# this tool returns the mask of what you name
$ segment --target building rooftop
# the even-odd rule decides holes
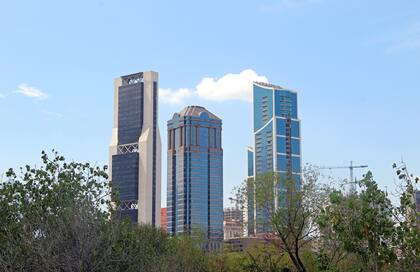
[[[207,114],[209,118],[218,120],[222,120],[221,119],[209,111],[205,108],[201,106],[191,105],[193,106],[188,106],[183,109],[179,114],[182,117],[187,116],[200,117],[201,115],[201,114],[205,113]]]
[[[254,81],[253,83],[256,85],[260,86],[260,87],[273,89],[278,90],[285,90],[289,92],[296,93],[297,93],[296,91],[289,89],[287,89],[278,85],[270,84],[271,83],[260,82]]]
[[[264,87],[272,88],[277,89],[284,89],[283,87],[276,85],[268,83],[263,82],[259,82],[255,81],[254,83]]]

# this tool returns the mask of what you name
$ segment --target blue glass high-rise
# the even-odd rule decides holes
[[[221,137],[222,121],[216,116],[203,107],[197,106],[188,106],[179,113],[175,113],[172,119],[168,121],[168,156],[167,161],[168,165],[167,212],[167,220],[168,232],[172,235],[184,233],[193,234],[195,229],[199,229],[207,239],[217,243],[223,241],[223,154]]]
[[[282,178],[292,178],[295,182],[297,188],[300,188],[301,176],[301,146],[300,121],[298,117],[297,96],[296,92],[271,84],[258,82],[254,82],[253,87],[254,143],[254,176],[270,172],[276,172]],[[265,224],[267,217],[254,203],[248,203],[248,209],[252,209],[253,213],[247,212],[255,217],[248,221],[253,225],[248,229],[254,229],[256,233],[261,233],[270,231],[270,227]]]

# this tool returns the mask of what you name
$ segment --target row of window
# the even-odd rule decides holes
[[[283,171],[287,172],[289,170],[289,166],[291,163],[291,168],[292,172],[296,173],[300,173],[301,171],[301,163],[300,156],[297,157],[293,156],[291,158],[287,158],[287,156],[285,155],[277,155],[277,171]]]
[[[276,90],[275,95],[275,112],[276,116],[289,116],[292,118],[297,118],[297,94],[293,92],[286,90]]]
[[[210,127],[190,126],[183,126],[178,128],[168,130],[168,149],[172,149],[177,148],[183,146],[198,146],[212,148],[221,148],[221,130],[217,128]]]
[[[277,137],[277,153],[287,153],[287,146],[288,144],[291,145],[291,153],[295,155],[300,155],[300,141],[301,140],[292,138],[290,143],[289,144],[287,138],[283,137]]]
[[[142,129],[143,119],[143,85],[129,86],[123,86],[119,88],[118,109],[118,127],[119,125],[118,134],[118,144],[125,144],[135,142],[137,142]]]
[[[138,173],[139,157],[138,153],[129,153],[125,154],[116,155],[112,156],[112,183],[114,187],[118,192],[119,199],[124,200],[138,199]]]
[[[284,118],[277,118],[276,121],[276,129],[277,135],[281,135],[286,136],[287,130],[287,120]],[[299,138],[300,136],[300,125],[299,121],[293,120],[291,120],[291,137],[294,137]]]

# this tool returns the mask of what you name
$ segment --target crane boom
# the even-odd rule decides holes
[[[353,161],[351,161],[349,166],[327,166],[319,167],[319,169],[349,169],[350,171],[350,182],[354,183],[353,174],[353,170],[356,168],[366,168],[369,166],[367,165],[353,165]]]
[[[359,166],[325,166],[317,168],[319,169],[342,169],[359,168],[365,168],[369,166],[367,165],[361,165]]]

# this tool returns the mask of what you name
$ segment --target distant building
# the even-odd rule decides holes
[[[224,228],[224,238],[225,240],[235,238],[243,237],[244,235],[244,224],[243,213],[244,212],[239,209],[235,208],[225,208],[224,211],[224,220],[223,224]]]
[[[273,244],[273,242],[280,243],[281,243],[279,238],[273,235],[261,234],[257,234],[257,235],[250,237],[246,237],[232,238],[224,241],[226,251],[227,250],[233,252],[241,252],[246,250],[249,248],[260,245],[266,245]]]
[[[245,206],[245,223],[247,226],[245,232],[245,236],[248,236],[255,235],[255,210],[254,195],[254,191],[253,186],[247,186],[247,202]],[[248,147],[247,150],[247,155],[246,157],[247,161],[247,165],[246,182],[248,182],[253,179],[255,174],[254,167],[254,150],[252,147]]]
[[[168,146],[167,171],[168,175],[167,202],[167,216],[168,232],[173,235],[183,233],[192,234],[196,228],[203,232],[204,236],[216,245],[223,240],[223,155],[221,134],[222,130],[222,120],[202,106],[188,106],[179,113],[175,113],[172,119],[168,121]]]
[[[293,91],[275,85],[264,83],[254,82],[253,87],[254,143],[253,161],[254,165],[251,169],[249,163],[252,160],[248,159],[248,168],[253,170],[253,176],[257,175],[272,172],[278,173],[280,177],[291,178],[296,182],[297,187],[300,187],[301,177],[301,146],[300,121],[298,117],[297,100],[297,93]],[[249,234],[271,232],[271,227],[267,222],[269,217],[253,203],[253,188],[249,188],[250,196],[251,201],[248,201],[248,210]],[[278,187],[280,196],[284,188]],[[250,156],[252,151],[248,150],[248,156]],[[279,205],[276,198],[275,206]]]
[[[135,74],[128,75],[117,78],[114,85],[114,123],[111,142],[109,149],[109,174],[115,190],[117,190],[119,201],[118,211],[121,217],[128,218],[134,222],[148,224],[160,227],[161,165],[161,143],[158,125],[158,72],[140,72]]]
[[[161,229],[165,231],[166,233],[167,229],[167,208],[161,208]]]

